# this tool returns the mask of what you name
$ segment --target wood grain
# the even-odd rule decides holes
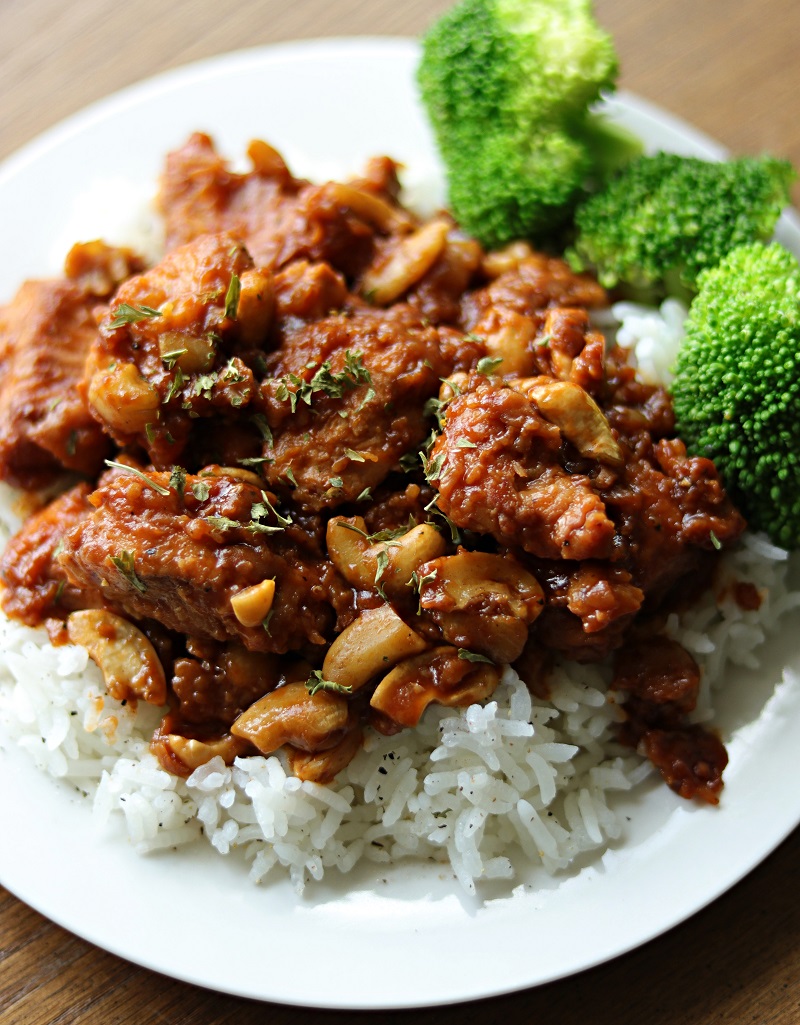
[[[160,0],[83,0],[69,5],[60,0],[0,0],[0,159],[79,108],[141,78],[186,62],[239,48],[296,38],[356,34],[418,35],[450,0],[240,0],[236,4],[209,0],[167,4]],[[412,1019],[422,1025],[460,1025],[500,1019],[510,1025],[535,1022],[545,1025],[715,1025],[754,1022],[764,1025],[795,1025],[800,1019],[800,905],[795,871],[800,855],[800,832],[796,832],[757,870],[725,896],[687,922],[639,950],[579,976],[532,991],[457,1008],[358,1016],[365,1023]],[[768,151],[800,163],[800,75],[796,51],[800,33],[800,3],[786,0],[596,0],[598,17],[615,35],[622,62],[621,84],[685,117],[738,153]],[[0,1024],[5,1025],[110,1025],[114,1023],[202,1025],[351,1021],[352,1015],[266,1006],[213,993],[137,968],[68,934],[0,889]],[[476,951],[476,971],[489,971],[503,950]],[[619,915],[637,914],[635,908],[623,907]]]

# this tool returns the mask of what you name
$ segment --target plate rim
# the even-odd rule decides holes
[[[81,134],[89,127],[163,92],[190,87],[192,82],[239,72],[244,66],[254,67],[264,62],[308,60],[322,54],[365,53],[377,49],[407,58],[418,52],[418,41],[402,37],[341,36],[264,45],[205,58],[163,72],[127,86],[95,101],[42,132],[0,163],[0,190],[15,176],[58,147],[65,140]],[[11,892],[53,921],[101,948],[142,966],[202,987],[262,1001],[276,1001],[293,1006],[348,1010],[381,1010],[417,1008],[489,998],[519,991],[570,976],[623,955],[674,927],[704,908],[765,860],[799,823],[800,811],[797,818],[786,826],[752,864],[746,865],[732,878],[727,877],[701,902],[625,945],[604,951],[594,959],[541,979],[521,979],[514,985],[481,985],[471,992],[458,994],[448,990],[435,997],[395,999],[380,1003],[373,1001],[345,1000],[305,993],[293,999],[284,992],[279,995],[245,990],[240,987],[227,988],[217,980],[210,982],[190,973],[177,974],[144,958],[133,956],[121,940],[116,945],[100,941],[71,922],[62,920],[37,903],[35,895],[17,892],[13,884],[2,882]],[[616,98],[700,144],[725,152],[713,139],[687,122],[652,103],[624,90],[619,90]],[[0,742],[0,767],[6,763]],[[242,878],[243,887],[253,885]],[[42,782],[52,785],[51,781],[44,777]],[[800,222],[793,222],[796,231]]]

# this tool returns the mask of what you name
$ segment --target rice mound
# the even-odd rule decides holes
[[[284,868],[298,891],[333,867],[345,874],[360,862],[388,863],[406,859],[432,860],[448,865],[463,888],[472,895],[482,880],[514,880],[517,860],[554,875],[589,851],[598,856],[621,835],[623,822],[613,806],[614,793],[631,790],[654,770],[636,753],[615,743],[614,728],[623,712],[607,692],[610,666],[561,663],[554,668],[550,701],[535,698],[509,667],[491,701],[460,710],[430,706],[418,728],[388,738],[370,732],[363,749],[330,787],[291,777],[280,755],[238,758],[231,767],[216,758],[183,780],[164,771],[149,750],[149,738],[160,717],[159,710],[140,704],[136,712],[106,694],[101,674],[83,649],[68,645],[53,647],[43,631],[0,619],[0,715],[5,729],[42,769],[87,794],[101,823],[122,816],[130,841],[141,854],[205,840],[223,856],[235,852],[250,864],[249,877],[257,883]],[[704,722],[712,717],[714,691],[724,683],[729,666],[758,667],[756,651],[786,612],[800,605],[800,593],[788,589],[789,555],[758,536],[746,535],[740,548],[726,556],[714,590],[684,616],[669,618],[666,631],[691,651],[700,664],[704,681],[695,719]],[[751,581],[763,599],[759,610],[743,610],[733,598],[733,582]]]

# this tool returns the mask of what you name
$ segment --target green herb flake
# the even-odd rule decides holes
[[[180,391],[185,383],[186,378],[180,367],[176,367],[174,376],[171,382],[168,390],[163,401],[164,404],[169,403]]]
[[[376,554],[376,571],[374,581],[375,588],[383,600],[388,602],[388,599],[383,588],[382,580],[389,565],[389,554],[385,547]]]
[[[233,272],[225,297],[224,313],[225,317],[232,320],[236,320],[241,290],[241,283],[237,274]]]
[[[162,315],[159,310],[143,305],[139,306],[123,303],[115,309],[113,318],[110,323],[111,329],[117,329],[124,326],[137,323],[141,321]]]
[[[713,530],[709,534],[709,539],[713,547],[717,550],[721,550],[723,546],[722,543],[717,536]]]
[[[218,375],[215,371],[210,373],[199,375],[195,380],[192,387],[192,393],[197,396],[201,396],[209,401],[212,397],[212,391],[218,380]]]
[[[223,516],[213,515],[204,517],[203,520],[215,529],[222,531],[232,529],[243,529],[245,525],[236,520]]]
[[[324,679],[321,670],[314,670],[309,677],[305,684],[307,690],[310,696],[314,696],[318,691],[327,691],[335,693],[346,694],[352,693],[352,686],[346,686]]]
[[[345,455],[352,461],[362,463],[366,461],[365,457],[360,453],[350,448],[345,448]]]
[[[261,519],[271,515],[275,518],[280,527],[285,528],[293,523],[291,517],[281,515],[277,510],[272,503],[269,494],[262,490],[262,502],[254,504],[251,508],[251,517],[255,520]]]
[[[425,416],[434,416],[440,428],[444,425],[444,407],[446,403],[436,397],[430,397],[426,402],[423,408],[423,412]]]
[[[169,487],[176,492],[181,499],[183,500],[187,473],[182,467],[175,465],[172,468],[169,480]]]
[[[488,657],[482,654],[470,651],[466,649],[460,648],[458,651],[458,657],[463,660],[475,663],[486,663],[491,665],[495,664]]]
[[[187,348],[182,348],[180,349],[176,349],[162,355],[162,360],[169,370],[173,370],[179,358],[189,352]]]
[[[270,464],[275,461],[269,457],[262,456],[258,457],[252,457],[242,458],[237,460],[240,466],[248,468],[249,467],[259,467],[265,464]]]
[[[141,593],[145,593],[147,589],[146,585],[136,574],[134,565],[135,555],[132,551],[122,550],[115,556],[111,556],[110,560],[117,570],[128,582],[133,587]]]
[[[161,485],[154,481],[143,472],[137,468],[118,462],[106,459],[105,464],[110,467],[116,468],[138,477],[148,486],[159,494],[165,496],[170,493],[170,489]]]
[[[208,500],[210,493],[210,489],[209,484],[205,481],[196,481],[191,486],[191,490],[193,495],[198,502],[204,502]]]
[[[431,482],[438,479],[441,475],[442,469],[446,456],[446,452],[441,452],[431,460],[426,460],[425,465],[425,476],[427,481]]]
[[[361,502],[370,500],[372,496],[372,489],[369,487],[367,487],[357,496],[356,501]]]
[[[259,431],[264,441],[269,447],[273,447],[273,436],[270,428],[265,416],[261,412],[250,416],[250,421]]]
[[[475,443],[468,439],[463,437],[458,439],[456,443],[456,447],[461,448],[475,449],[478,447]]]
[[[477,364],[476,369],[477,372],[485,376],[490,376],[499,366],[503,361],[502,357],[495,358],[487,356],[480,359]]]

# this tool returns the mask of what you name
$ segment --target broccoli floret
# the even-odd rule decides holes
[[[570,216],[585,186],[592,178],[600,178],[642,149],[636,139],[588,110],[603,89],[612,89],[617,75],[617,59],[612,40],[593,20],[591,0],[463,0],[436,22],[425,38],[418,76],[422,96],[447,170],[450,207],[463,228],[489,247],[522,238],[541,240]]]
[[[593,269],[607,288],[623,283],[648,299],[666,295],[692,295],[699,272],[715,265],[737,245],[769,239],[782,209],[789,201],[789,190],[796,175],[790,163],[770,157],[737,159],[726,162],[714,162],[672,154],[662,153],[639,157],[620,170],[604,188],[581,204],[575,215],[576,239],[567,257],[575,270]]]
[[[699,274],[698,292],[690,307],[685,340],[679,354],[672,389],[678,429],[691,452],[713,459],[730,493],[754,529],[765,531],[775,543],[791,549],[800,546],[800,264],[795,256],[777,244],[754,243],[734,249],[717,267]]]

